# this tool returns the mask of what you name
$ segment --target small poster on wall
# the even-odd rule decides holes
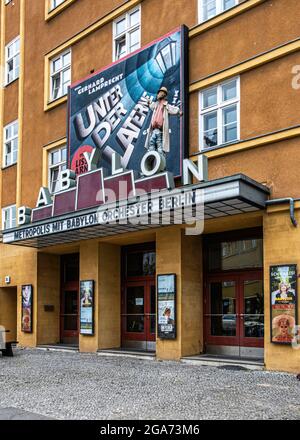
[[[32,333],[33,328],[32,325],[32,321],[33,291],[33,286],[31,285],[22,285],[21,289],[22,293],[22,307],[21,320],[22,318],[21,325],[21,330],[26,333]]]
[[[158,304],[157,308],[158,316],[158,337],[162,339],[176,339],[176,274],[166,274],[164,275],[157,275],[157,292]]]
[[[80,334],[85,335],[94,335],[94,280],[88,280],[86,281],[81,281],[80,284]]]
[[[287,265],[270,266],[270,282],[271,304],[271,342],[279,344],[291,344],[294,337],[294,329],[297,324],[297,267],[295,264]]]

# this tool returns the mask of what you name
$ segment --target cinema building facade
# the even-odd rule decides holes
[[[300,262],[299,196],[300,78],[299,6],[297,0],[189,0],[189,8],[182,0],[81,0],[49,0],[34,2],[15,0],[1,2],[1,58],[4,86],[0,91],[1,159],[0,198],[2,222],[2,241],[0,245],[0,324],[10,331],[7,337],[25,347],[74,347],[82,352],[100,352],[129,350],[153,353],[157,359],[173,360],[208,355],[256,362],[271,370],[300,372],[300,353],[297,329],[299,311],[297,266]],[[163,92],[162,102],[157,97],[159,90]]]

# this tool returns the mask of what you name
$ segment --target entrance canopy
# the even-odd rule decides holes
[[[86,210],[78,211],[61,216],[53,217],[3,232],[3,243],[40,248],[89,239],[98,238],[161,227],[177,224],[184,224],[188,225],[214,218],[229,216],[265,209],[265,203],[269,194],[268,188],[242,174],[211,181],[153,193],[142,196],[104,205]]]

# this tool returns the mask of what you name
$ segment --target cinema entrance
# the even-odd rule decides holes
[[[79,346],[79,254],[71,254],[69,255],[65,255],[61,257],[61,296],[60,319],[60,343],[67,345]]]
[[[131,247],[124,247],[122,250],[122,288],[121,311],[121,339],[123,348],[148,351],[155,351],[156,343],[156,292],[155,279],[156,263],[155,244],[150,244]]]
[[[206,352],[212,354],[238,357],[263,359],[264,335],[264,298],[262,260],[262,239],[258,230],[254,230],[243,234],[231,234],[224,237],[213,237],[206,241],[207,272],[204,289],[204,305],[205,323],[204,328]]]

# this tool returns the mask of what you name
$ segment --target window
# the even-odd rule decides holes
[[[200,148],[207,148],[233,142],[239,139],[239,115],[240,111],[239,84],[240,84],[239,77],[200,92],[200,133]]]
[[[54,9],[64,2],[66,0],[50,0],[50,10],[53,10]]]
[[[13,206],[9,206],[2,209],[2,230],[4,230],[14,228],[16,227],[16,205],[11,205]]]
[[[131,53],[140,48],[140,7],[131,10],[131,11],[115,20],[113,24],[114,42],[114,47],[113,51],[114,55],[114,61],[118,60],[130,53]]]
[[[20,38],[18,37],[6,46],[6,61],[5,65],[6,67],[5,76],[5,80],[6,84],[8,84],[15,80],[19,77],[20,65]]]
[[[68,87],[71,83],[71,51],[70,49],[65,52],[54,58],[50,62],[51,66],[50,67],[51,72],[50,73],[51,76],[50,81],[50,95],[51,101],[55,100],[61,97],[67,95]]]
[[[66,162],[67,150],[66,146],[60,147],[49,152],[48,160],[49,168],[48,166],[49,172],[48,171],[49,181],[49,189],[52,194],[57,192],[61,190],[60,179],[60,175],[62,171],[66,169]]]
[[[6,167],[16,163],[17,162],[18,152],[18,121],[16,121],[4,127],[4,134],[3,157],[3,167]]]
[[[224,12],[233,7],[239,3],[239,0],[198,0],[199,8],[199,20],[200,22],[204,22]]]
[[[208,270],[211,271],[238,270],[238,269],[263,267],[263,241],[261,238],[251,239],[246,238],[242,240],[222,241],[213,241],[208,243],[207,250],[208,254],[207,256]]]

